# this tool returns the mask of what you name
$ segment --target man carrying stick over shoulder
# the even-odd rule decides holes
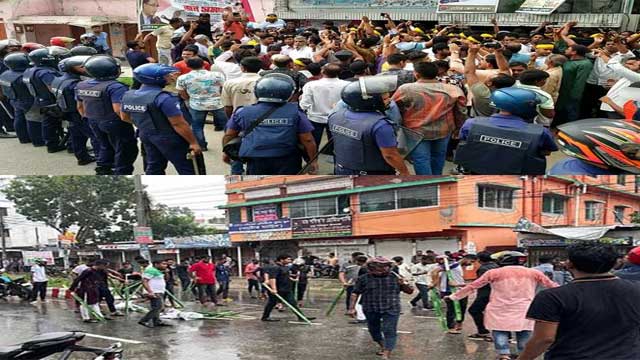
[[[280,320],[270,318],[271,311],[272,311],[276,304],[278,299],[276,295],[277,294],[292,307],[296,309],[299,314],[300,312],[293,294],[293,290],[290,271],[288,266],[292,261],[292,257],[288,255],[279,255],[276,260],[276,265],[266,270],[265,284],[268,291],[268,300],[265,306],[261,320],[267,322]],[[315,319],[315,317],[306,317],[306,319],[310,321]],[[296,312],[296,316],[302,321],[304,320]]]
[[[383,257],[376,257],[366,262],[367,273],[357,278],[350,303],[349,313],[354,316],[356,312],[355,307],[358,296],[362,295],[360,302],[367,320],[368,329],[373,340],[381,346],[377,353],[384,359],[389,359],[390,353],[395,347],[397,339],[397,325],[400,314],[400,292],[413,293],[413,288],[403,279],[399,275],[391,273],[392,261]]]

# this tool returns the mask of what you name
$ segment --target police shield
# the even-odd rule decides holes
[[[398,82],[398,77],[395,75],[384,75],[380,76],[371,76],[363,77],[359,78],[359,83],[361,90],[363,100],[372,97],[370,96],[387,93],[390,93],[396,90]]]

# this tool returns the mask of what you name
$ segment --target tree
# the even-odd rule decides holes
[[[12,180],[7,187],[3,190],[9,200],[14,202],[18,212],[33,221],[40,221],[62,233],[66,232],[70,227],[76,225],[78,229],[76,236],[77,245],[81,246],[89,242],[105,242],[128,241],[133,240],[133,226],[135,222],[135,197],[133,178],[120,176],[23,176]]]
[[[640,212],[636,211],[631,214],[631,223],[636,224],[640,224]]]
[[[157,204],[151,211],[151,225],[154,239],[162,240],[166,237],[174,237],[213,234],[217,232],[213,229],[205,228],[195,222],[195,217],[192,211],[188,208],[170,207],[164,204]]]

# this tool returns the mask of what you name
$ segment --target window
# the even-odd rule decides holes
[[[617,177],[616,181],[618,185],[626,185],[626,175],[617,175]]]
[[[249,222],[253,221],[253,207],[246,207],[246,221]]]
[[[601,205],[600,203],[591,201],[587,201],[586,203],[585,201],[585,220],[593,221],[599,219],[600,215]]]
[[[241,223],[242,221],[241,222],[240,208],[229,208],[228,211],[229,223],[233,223],[231,224],[237,223]]]
[[[438,186],[423,186],[421,187],[414,187],[394,190],[360,193],[360,212],[370,212],[421,207],[430,207],[438,205]]]
[[[290,218],[316,217],[343,214],[345,208],[349,208],[349,200],[348,196],[344,195],[343,196],[322,198],[299,201],[289,203],[289,210]]]
[[[567,201],[563,197],[551,194],[543,194],[543,213],[553,214],[557,214],[559,215],[564,214],[565,201]]]
[[[626,206],[615,206],[614,209],[615,221],[620,223],[624,223]]]
[[[513,209],[513,196],[514,190],[512,189],[499,187],[487,186],[478,186],[478,207],[482,208],[503,209]]]

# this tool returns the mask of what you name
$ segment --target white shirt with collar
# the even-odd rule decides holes
[[[325,124],[328,122],[328,117],[334,107],[341,99],[341,90],[350,82],[334,78],[323,78],[319,80],[308,82],[303,88],[299,103],[300,108],[307,113],[308,119],[316,123]]]
[[[297,60],[295,59],[303,58],[312,59],[313,57],[313,51],[310,46],[305,46],[299,49],[295,49],[295,48],[290,51],[288,55],[292,60]]]
[[[227,80],[238,78],[242,76],[242,72],[240,66],[236,63],[226,61],[233,57],[233,51],[226,51],[219,56],[214,60],[214,64],[219,70],[223,72]]]

